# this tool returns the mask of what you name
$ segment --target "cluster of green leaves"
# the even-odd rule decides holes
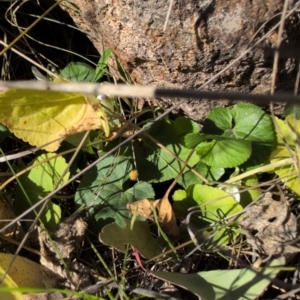
[[[230,168],[239,166],[246,167],[253,167],[263,163],[268,159],[274,143],[274,127],[270,116],[258,107],[252,104],[239,104],[231,108],[215,108],[209,113],[204,123],[201,133],[191,133],[186,135],[184,139],[185,145],[189,148],[195,148],[196,152],[204,163],[211,167],[226,168]]]
[[[211,201],[215,197],[226,197],[220,202],[205,206],[205,211],[210,210],[213,215],[217,208],[224,207],[223,217],[241,210],[242,206],[230,194],[215,187],[202,186],[203,181],[189,168],[192,168],[209,180],[216,181],[224,174],[225,168],[241,166],[245,169],[254,167],[268,161],[275,139],[274,127],[270,116],[258,107],[251,104],[240,104],[231,108],[217,108],[211,111],[204,124],[203,130],[199,134],[199,125],[186,118],[180,117],[174,121],[166,119],[157,122],[147,129],[141,143],[137,141],[133,142],[133,147],[123,147],[119,152],[118,157],[110,156],[106,158],[84,175],[77,192],[76,201],[79,205],[93,203],[91,218],[101,219],[112,218],[120,225],[128,216],[123,207],[130,201],[154,197],[150,184],[174,179],[182,169],[183,163],[190,155],[187,167],[178,183],[185,189],[176,191],[173,198],[176,208],[186,210],[190,207]],[[130,171],[133,167],[132,159],[132,148],[135,155],[136,164],[138,168],[140,182],[134,185],[134,191],[139,192],[138,186],[147,182],[149,194],[144,194],[139,197],[131,193],[131,198],[126,197],[126,191],[124,187]],[[109,201],[110,193],[119,198],[117,202],[113,200]],[[108,213],[108,208],[103,206],[105,201],[115,213]],[[258,157],[252,153],[253,148],[264,156]],[[98,204],[102,208],[95,213]],[[107,168],[112,168],[111,175],[108,171]],[[115,183],[119,181],[119,188]],[[123,194],[119,193],[123,187]],[[109,194],[104,190],[109,189]],[[200,200],[197,195],[201,195]]]
[[[150,126],[145,124],[145,132],[140,140],[133,140],[131,145],[124,145],[116,154],[104,155],[113,147],[117,145],[123,138],[108,143],[102,150],[101,154],[105,156],[98,164],[88,170],[81,179],[74,196],[76,209],[85,209],[89,227],[96,235],[101,231],[99,238],[104,243],[113,246],[121,251],[126,251],[125,243],[129,243],[138,249],[142,255],[149,258],[158,254],[167,246],[164,240],[153,238],[145,221],[130,214],[126,204],[144,199],[156,199],[153,184],[166,182],[175,178],[182,171],[182,175],[178,180],[179,187],[172,196],[174,210],[177,214],[186,216],[190,207],[198,207],[200,213],[193,221],[197,228],[212,236],[214,244],[225,245],[239,234],[237,226],[224,224],[224,220],[237,215],[248,204],[260,195],[260,190],[255,189],[240,194],[240,186],[255,187],[259,182],[259,173],[268,171],[275,172],[286,186],[299,194],[299,142],[300,122],[296,110],[287,111],[285,120],[275,119],[255,105],[243,103],[228,108],[218,107],[209,112],[201,128],[198,124],[187,118],[179,117],[175,120],[165,119],[156,122]],[[35,158],[28,166],[33,168],[18,178],[18,184],[16,192],[16,209],[21,213],[40,200],[56,187],[58,179],[63,175],[60,185],[65,183],[73,174],[81,170],[80,159],[69,173],[64,172],[67,166],[68,156],[55,156],[43,153]],[[111,50],[107,50],[95,69],[83,63],[70,63],[58,75],[73,81],[98,81],[105,73],[105,66]],[[43,224],[50,229],[60,222],[62,215],[61,207],[56,202],[50,203],[41,217]],[[221,276],[221,272],[217,273],[202,272],[194,275],[193,280],[199,281],[199,276],[209,282],[211,276]],[[68,138],[67,142],[77,146],[83,134],[79,133]],[[132,181],[129,173],[137,167],[139,174],[139,182]],[[219,293],[224,296],[220,289],[226,289],[225,285],[213,289],[209,283],[210,293]],[[99,134],[93,130],[88,141],[99,139]],[[235,181],[235,177],[251,170],[251,174]],[[259,280],[259,290],[263,289],[269,281]],[[5,127],[0,133],[0,138],[5,139],[8,134]],[[233,270],[232,277],[240,276],[242,270]],[[154,274],[163,278],[169,278],[167,274]],[[84,149],[93,154],[93,146]],[[226,184],[226,179],[230,179],[231,184]],[[176,283],[176,278],[168,279]],[[195,293],[202,295],[196,288]]]
[[[132,217],[125,208],[127,203],[145,198],[154,198],[154,194],[151,184],[174,179],[182,169],[183,163],[189,157],[188,165],[185,169],[179,183],[182,187],[173,194],[174,207],[179,211],[186,212],[190,207],[198,206],[202,212],[201,219],[197,224],[205,227],[208,222],[217,224],[221,220],[237,214],[248,204],[260,195],[260,191],[256,189],[240,194],[238,198],[231,193],[239,193],[239,185],[252,187],[258,184],[258,175],[249,176],[246,180],[236,182],[230,186],[222,187],[216,183],[224,175],[224,179],[235,176],[236,172],[232,167],[239,167],[240,173],[257,168],[258,172],[262,166],[270,164],[270,159],[278,149],[279,145],[276,139],[277,134],[271,117],[260,108],[251,104],[238,104],[230,108],[216,108],[209,113],[201,131],[197,124],[186,118],[180,117],[173,121],[168,119],[159,121],[147,129],[142,141],[134,141],[131,148],[127,146],[120,149],[118,156],[109,156],[84,175],[76,195],[76,204],[91,207],[89,211],[89,220],[93,225],[92,227],[97,233],[103,225],[112,221],[124,227],[125,221]],[[220,227],[214,238],[221,245],[225,244],[238,234],[236,228],[229,229]],[[134,167],[132,153],[132,148],[135,155],[136,164],[138,168],[140,182],[127,189],[129,181],[129,173]],[[192,170],[195,170],[210,181],[211,186],[204,185],[202,179]],[[278,168],[272,170],[278,173]],[[130,197],[126,196],[129,191]]]
[[[203,177],[211,183],[217,182],[222,176],[234,176],[233,167],[239,167],[242,172],[270,163],[270,157],[275,161],[284,157],[290,157],[285,145],[276,133],[272,118],[260,108],[252,104],[238,104],[230,108],[215,108],[208,114],[201,131],[198,124],[189,119],[180,117],[175,120],[164,119],[157,122],[147,129],[142,141],[133,141],[132,147],[126,146],[121,148],[118,155],[109,155],[84,174],[76,193],[75,200],[77,207],[88,207],[88,220],[95,232],[99,232],[105,224],[114,221],[121,227],[125,226],[125,221],[132,218],[125,207],[128,203],[146,198],[153,199],[155,195],[151,184],[166,181],[175,178],[181,170],[185,161],[189,156],[188,166],[184,170],[178,183],[183,187],[174,193],[173,198],[175,202],[174,207],[179,210],[184,211],[193,206],[201,206],[205,217],[215,222],[222,218],[235,214],[260,193],[247,194],[248,200],[237,202],[237,198],[232,195],[229,188],[222,188],[216,185],[207,186],[203,185]],[[21,185],[26,191],[28,196],[34,204],[53,188],[54,184],[53,179],[62,172],[65,162],[62,157],[38,165],[20,178]],[[287,128],[295,128],[296,119],[293,114],[288,116],[285,121],[277,120],[284,134],[290,134]],[[134,154],[139,173],[139,183],[132,184],[129,178],[129,173],[134,167],[132,150]],[[55,205],[48,209],[48,217],[44,216],[45,220],[55,219],[59,220],[60,213]],[[295,172],[285,181],[293,189],[297,177]],[[284,167],[273,170],[281,177],[291,170]],[[286,140],[293,150],[298,145],[290,136]],[[104,153],[119,142],[111,142],[104,150]],[[48,158],[44,155],[35,159],[32,164]],[[212,199],[223,198],[213,203]],[[228,239],[224,236],[223,240],[224,244]],[[257,184],[257,179],[251,185]],[[20,188],[17,193],[21,195]],[[238,193],[238,188],[233,190]]]

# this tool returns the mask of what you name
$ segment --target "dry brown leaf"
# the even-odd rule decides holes
[[[239,221],[243,233],[247,238],[248,243],[261,254],[269,255],[294,253],[299,251],[299,248],[292,242],[298,237],[297,226],[297,219],[290,211],[288,203],[283,197],[280,201],[273,200],[271,192],[267,192],[261,202],[248,208],[242,220]]]
[[[158,201],[157,205],[158,215],[158,220],[162,228],[167,235],[174,237],[178,237],[179,235],[179,228],[177,224],[176,218],[169,200],[166,196],[164,197]]]
[[[39,226],[39,238],[41,258],[40,259],[41,264],[58,276],[65,280],[60,284],[66,288],[76,289],[79,287],[83,288],[91,284],[90,279],[91,270],[83,264],[76,261],[76,257],[79,255],[84,237],[87,227],[87,225],[80,216],[73,217],[70,217],[59,224],[56,229],[47,232]],[[68,269],[67,271],[61,261],[63,259]]]
[[[127,208],[133,215],[137,214],[138,216],[142,216],[148,219],[149,220],[154,221],[153,212],[153,208],[156,208],[157,204],[159,200],[152,200],[145,199],[141,200],[130,203],[127,204]]]
[[[127,208],[133,215],[136,214],[144,217],[154,222],[153,209],[155,208],[157,209],[158,221],[160,225],[164,231],[168,236],[174,237],[178,237],[179,233],[179,229],[177,225],[176,218],[171,205],[167,197],[166,196],[161,199],[156,200],[152,201],[145,199],[127,204]]]

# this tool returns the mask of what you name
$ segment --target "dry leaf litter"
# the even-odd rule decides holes
[[[290,210],[289,205],[285,197],[281,197],[280,202],[273,199],[272,193],[267,192],[262,200],[257,204],[253,205],[247,209],[242,220],[239,223],[242,229],[242,233],[246,236],[248,243],[261,255],[267,256],[278,255],[288,255],[299,251],[300,249],[295,243],[295,241],[298,235],[297,228],[297,220],[294,214]]]
[[[58,286],[69,289],[76,290],[79,288],[84,288],[92,284],[90,277],[92,273],[91,269],[75,260],[79,256],[87,226],[87,224],[80,218],[70,217],[59,224],[55,230],[49,231],[39,228],[39,239],[41,256],[40,263],[49,270],[58,275],[62,279],[58,282]]]

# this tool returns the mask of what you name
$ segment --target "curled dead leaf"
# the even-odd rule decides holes
[[[148,219],[149,220],[154,221],[153,213],[153,209],[156,208],[157,202],[158,200],[153,201],[153,200],[144,199],[142,200],[141,200],[130,203],[127,204],[127,209],[134,215],[142,216]]]
[[[130,203],[127,204],[127,208],[133,215],[138,214],[136,215],[142,216],[154,222],[153,209],[157,209],[158,221],[163,230],[167,235],[171,237],[175,237],[175,238],[179,236],[179,228],[177,225],[176,218],[171,205],[167,197],[166,196],[160,199],[153,201],[146,199],[141,200]]]

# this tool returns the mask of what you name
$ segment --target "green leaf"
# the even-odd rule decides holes
[[[260,270],[251,269],[217,270],[203,272],[199,272],[195,274],[185,274],[169,272],[155,271],[149,272],[159,278],[173,283],[194,293],[202,299],[209,300],[213,299],[218,300],[232,299],[239,300],[248,300],[257,299],[263,292],[280,271],[280,267],[274,268],[276,266],[281,266],[285,264],[285,259],[282,257],[276,259],[271,262],[271,268],[267,268]]]
[[[274,127],[271,119],[269,115],[265,113],[262,109],[252,104],[243,103],[235,106],[232,110],[233,119],[235,124],[233,131],[239,138],[252,141],[270,143],[272,144],[274,139]]]
[[[295,150],[297,142],[296,141],[296,135],[297,135],[285,120],[282,120],[275,117],[275,121],[277,125],[276,127],[276,131],[277,147],[281,147],[285,148],[284,140],[286,141],[289,146],[290,147],[294,150]],[[290,117],[291,123],[294,123],[295,119],[292,114]],[[277,128],[278,126],[278,130]]]
[[[106,48],[103,53],[99,60],[99,61],[97,65],[94,77],[91,81],[93,82],[97,82],[98,81],[104,76],[107,71],[107,63],[110,56],[112,52],[112,51],[110,48]]]
[[[211,167],[207,165],[201,161],[196,165],[192,168],[200,174],[205,178],[211,181],[216,181],[225,173],[224,168],[212,167]],[[195,184],[199,184],[203,181],[195,174],[191,171],[190,170],[188,171],[182,175],[178,182],[181,185],[186,189],[191,185]]]
[[[222,218],[228,217],[235,214],[239,212],[243,209],[241,205],[237,203],[233,197],[229,194],[217,188],[212,187],[203,185],[196,184],[188,189],[187,192],[188,197],[192,197],[195,201],[200,206],[203,211],[203,215],[212,220],[218,221]]]
[[[134,168],[130,158],[120,156],[116,157],[112,156],[108,156],[88,171],[86,172],[81,181],[75,195],[75,202],[78,207],[81,206],[89,208],[87,216],[90,227],[94,232],[99,232],[103,225],[115,221],[119,226],[123,227],[126,225],[125,220],[130,219],[130,215],[126,207],[127,203],[128,203],[146,198],[154,198],[154,192],[150,184],[141,181],[129,188],[129,173]]]
[[[180,201],[184,200],[187,196],[187,194],[185,190],[176,190],[173,195],[173,197],[172,195],[173,201]]]
[[[251,167],[260,165],[266,162],[269,158],[274,145],[275,139],[275,131],[273,123],[271,117],[260,108],[252,104],[243,103],[243,104],[236,105],[233,109],[233,117],[236,123],[235,130],[238,137],[252,142],[252,152],[250,157],[246,163],[243,167]]]
[[[8,131],[7,127],[1,124],[0,125],[0,130],[1,134],[3,132],[8,132]]]
[[[218,141],[214,140],[210,142],[203,142],[199,144],[196,148],[196,153],[201,157],[202,161],[208,165],[213,167],[226,168],[238,166],[246,161],[250,157],[251,153],[251,142],[244,140],[230,139],[232,140],[224,140]]]
[[[259,181],[257,175],[252,175],[248,177],[241,182],[241,185],[245,187],[251,187],[250,189],[241,193],[240,192],[241,197],[240,204],[245,208],[247,205],[256,200],[261,196],[261,189],[257,186],[259,185]]]
[[[177,190],[173,193],[172,198],[173,202],[173,207],[178,210],[187,212],[190,207],[195,206],[198,204],[192,198],[188,198],[187,193],[185,190]]]
[[[59,75],[64,78],[69,80],[73,82],[92,82],[95,76],[95,69],[89,65],[85,63],[81,62],[71,62],[62,70],[61,71]]]
[[[190,119],[185,117],[179,117],[173,122],[173,126],[177,136],[180,138],[183,138],[186,134],[191,133],[199,133],[200,128],[198,124]]]
[[[99,235],[99,239],[102,243],[113,247],[120,251],[125,253],[127,248],[127,244],[134,246],[139,252],[142,256],[149,259],[158,255],[163,252],[163,248],[167,246],[163,244],[161,239],[154,238],[149,229],[148,223],[145,221],[140,221],[136,220],[133,224],[132,230],[131,227],[131,223],[129,220],[125,220],[126,227],[122,228],[115,223],[109,224],[103,227],[102,231]]]
[[[300,120],[297,119],[294,114],[292,114],[287,116],[285,121],[275,119],[276,124],[279,128],[277,134],[277,148],[275,148],[271,155],[271,162],[274,163],[284,160],[291,157],[294,157],[294,161],[283,166],[275,168],[274,172],[278,175],[281,181],[292,190],[300,196],[300,182],[299,175],[298,171],[300,167],[299,159],[300,133]],[[284,143],[287,142],[288,146]],[[285,141],[282,138],[282,134]]]
[[[69,136],[66,137],[65,142],[67,142],[72,145],[76,147],[81,143],[86,133],[84,132],[78,132],[80,133],[73,134]],[[94,154],[94,151],[92,145],[91,147],[90,133],[89,135],[85,140],[83,145],[82,146],[82,150],[83,150],[91,154]]]
[[[56,157],[55,159],[50,159],[53,156],[49,154],[42,154],[33,160],[31,164],[36,164],[43,162],[42,164],[38,165],[26,173],[19,177],[19,183],[17,187],[16,194],[17,195],[15,204],[16,210],[20,213],[26,210],[46,196],[49,192],[53,191],[56,184],[68,165],[63,157]],[[50,229],[56,226],[59,222],[61,218],[61,210],[59,206],[50,202],[41,216],[41,219],[45,226]],[[69,177],[69,172],[67,172],[63,178],[61,185],[68,181]],[[22,192],[22,187],[26,193],[26,195]],[[48,159],[50,161],[44,161]]]
[[[174,201],[174,207],[180,210],[198,205],[202,211],[198,221],[195,221],[194,227],[199,230],[205,227],[215,223],[217,224],[221,219],[226,218],[239,212],[244,208],[238,203],[235,200],[231,195],[222,190],[208,186],[196,184],[187,188],[185,200],[182,198],[183,194],[175,194]],[[220,245],[226,245],[232,238],[238,234],[238,233],[234,227],[231,228],[224,228],[218,229],[218,232],[214,235],[213,240]],[[207,233],[210,234],[211,230],[208,230]]]
[[[5,288],[17,288],[17,286],[16,284],[11,277],[7,274],[6,274],[0,285],[0,299],[11,300],[23,300],[23,298],[22,293],[21,293],[17,291],[6,291]],[[1,279],[5,273],[5,271],[0,265],[0,273]]]
[[[169,153],[165,151],[148,138],[144,136],[143,143],[139,144],[135,143],[134,147],[139,175],[139,179],[149,182],[162,182],[176,177],[182,168],[182,164]],[[191,151],[185,147],[180,143],[180,137],[176,134],[178,134],[174,127],[174,122],[169,120],[161,120],[151,126],[147,133],[157,140],[160,144],[166,147],[170,151],[183,161],[185,161],[189,155]],[[188,166],[193,166],[199,161],[199,157],[194,152],[188,162]]]
[[[14,89],[10,89],[0,93],[0,122],[7,126],[10,131],[20,138],[34,146],[41,146],[47,143],[53,142],[43,148],[48,151],[56,151],[65,136],[88,130],[103,128],[106,135],[109,134],[108,122],[98,100],[93,96],[73,93],[65,93],[46,91],[38,91]]]
[[[202,128],[204,133],[209,133],[213,134],[220,135],[229,130],[234,126],[232,112],[231,114],[231,109],[227,108],[220,107],[213,109],[209,112]]]
[[[196,149],[198,153],[205,163],[211,166],[222,167],[236,167],[246,162],[245,167],[255,166],[263,163],[268,159],[272,149],[275,137],[273,124],[271,118],[260,108],[252,104],[244,104],[235,105],[232,109],[219,107],[212,110],[208,115],[204,123],[203,130],[204,135],[188,135],[185,142],[188,147],[195,146],[197,139],[200,143]],[[207,140],[211,137],[212,141]]]
[[[189,149],[194,149],[198,144],[207,140],[207,139],[203,134],[195,133],[190,133],[186,135],[185,134],[184,141],[184,145]]]

